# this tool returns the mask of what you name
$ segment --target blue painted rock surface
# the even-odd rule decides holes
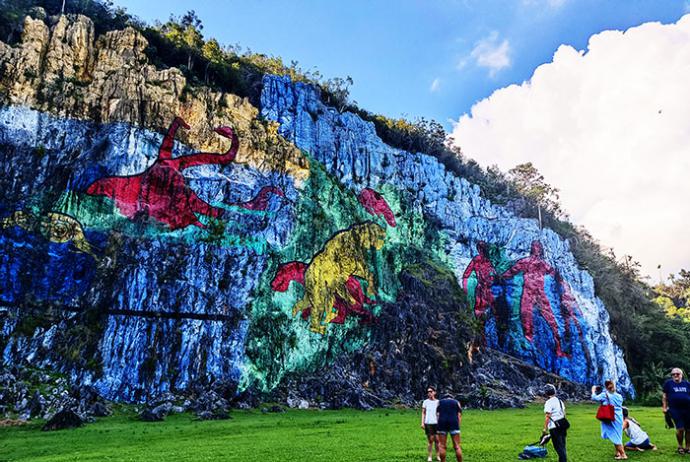
[[[25,364],[56,369],[114,399],[136,402],[164,392],[184,390],[197,383],[230,382],[239,391],[271,392],[287,377],[314,372],[367,347],[384,305],[388,318],[398,297],[410,290],[398,275],[424,259],[449,270],[467,292],[468,315],[476,317],[482,331],[474,347],[497,349],[578,383],[596,383],[614,377],[623,391],[634,393],[621,352],[610,338],[607,309],[595,295],[591,276],[579,268],[566,242],[550,229],[540,229],[534,220],[520,218],[482,198],[478,187],[447,172],[435,158],[392,148],[380,141],[371,123],[321,104],[317,90],[282,77],[266,76],[261,101],[261,116],[279,124],[278,133],[299,148],[306,161],[302,170],[239,161],[229,154],[234,146],[230,132],[209,135],[221,149],[202,154],[199,146],[183,145],[161,127],[160,133],[122,122],[102,124],[66,118],[19,106],[0,108],[0,303],[7,314],[0,321],[0,343],[3,365]]]

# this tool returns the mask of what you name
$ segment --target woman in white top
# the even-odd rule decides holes
[[[556,395],[556,387],[548,383],[545,388],[544,393],[547,398],[544,407],[545,419],[544,426],[544,430],[549,432],[554,449],[558,455],[558,462],[567,462],[566,439],[567,431],[559,426],[555,423],[565,418],[565,405]]]
[[[656,450],[657,448],[655,445],[651,444],[648,434],[642,429],[637,421],[628,415],[628,409],[624,407],[622,410],[623,412],[623,430],[630,440],[625,446],[627,450],[639,451],[650,450]]]
[[[428,462],[432,462],[432,449],[435,448],[436,454],[436,459],[441,460],[438,454],[437,423],[437,409],[439,401],[436,398],[436,391],[434,387],[430,386],[427,389],[427,399],[422,402],[422,415],[421,426],[425,431],[428,443]]]

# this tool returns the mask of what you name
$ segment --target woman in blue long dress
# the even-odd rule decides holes
[[[622,442],[623,424],[623,414],[622,410],[623,400],[622,396],[616,392],[616,387],[614,382],[607,380],[605,383],[605,390],[600,393],[596,393],[597,386],[592,387],[592,394],[591,399],[601,404],[610,404],[614,406],[615,412],[615,420],[612,422],[601,422],[601,438],[610,440],[614,444],[615,450],[614,459],[619,460],[628,459]]]

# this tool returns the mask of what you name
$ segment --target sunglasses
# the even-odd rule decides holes
[[[431,393],[435,391],[433,390],[427,390],[427,393]]]
[[[679,373],[673,373],[670,375],[675,376],[679,376],[683,374]]]

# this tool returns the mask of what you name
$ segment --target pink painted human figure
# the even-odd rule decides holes
[[[477,318],[483,317],[486,309],[492,306],[494,302],[492,287],[496,271],[488,257],[488,244],[484,241],[479,241],[476,245],[478,253],[471,261],[463,273],[463,287],[466,292],[468,280],[474,271],[477,279],[477,284],[475,288],[475,302],[474,311]]]
[[[545,275],[555,276],[556,272],[543,258],[543,247],[541,243],[535,240],[531,245],[530,256],[519,260],[501,276],[505,279],[515,277],[518,273],[523,273],[523,289],[520,303],[522,323],[525,337],[529,342],[533,342],[533,311],[535,304],[552,331],[556,348],[556,356],[568,356],[562,351],[558,327],[549,300],[545,292]]]

